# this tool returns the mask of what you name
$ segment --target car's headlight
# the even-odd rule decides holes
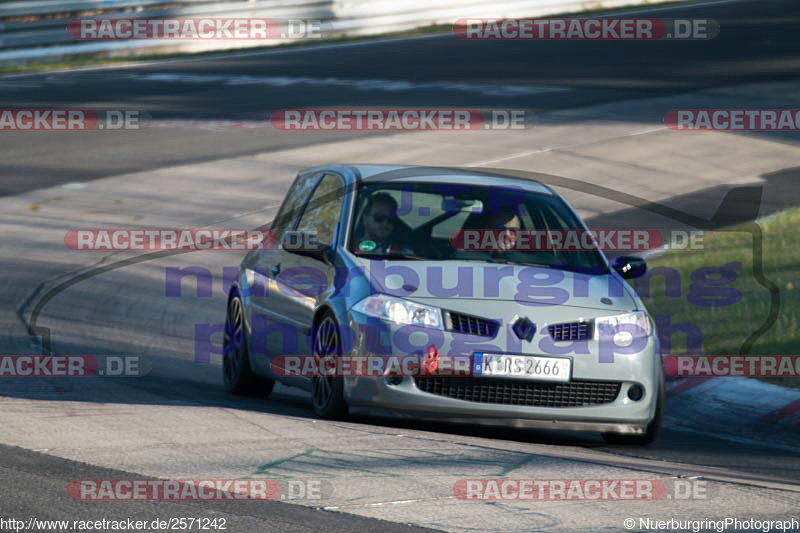
[[[375,294],[365,298],[353,306],[354,310],[360,313],[400,324],[421,326],[441,329],[443,321],[440,308],[423,305],[403,299],[383,294]]]
[[[604,331],[610,333],[614,333],[614,342],[618,344],[625,344],[631,340],[634,335],[639,337],[644,336],[649,336],[652,330],[652,326],[650,318],[646,312],[638,311],[635,312],[611,316],[594,318],[594,336],[595,340],[599,340]],[[637,328],[621,328],[621,330],[613,329],[621,325],[632,325]]]

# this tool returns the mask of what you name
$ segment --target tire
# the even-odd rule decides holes
[[[224,334],[223,353],[223,380],[226,391],[235,395],[265,397],[270,395],[274,386],[274,380],[258,376],[252,370],[250,365],[249,350],[244,335],[244,325],[243,306],[239,294],[232,294],[228,301]]]
[[[638,435],[630,435],[614,433],[604,433],[602,436],[607,443],[625,445],[646,446],[651,444],[656,440],[663,417],[665,401],[665,392],[664,377],[662,373],[658,396],[655,417],[648,425],[644,434]]]
[[[344,398],[344,379],[339,376],[321,376],[312,377],[312,400],[314,411],[322,419],[340,419],[346,417],[349,409]],[[342,355],[341,336],[338,324],[332,312],[326,310],[314,326],[312,340],[312,350],[318,364],[322,356],[332,356],[337,357]]]

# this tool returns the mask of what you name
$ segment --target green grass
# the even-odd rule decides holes
[[[660,275],[653,278],[649,297],[643,297],[643,301],[652,315],[668,315],[673,324],[690,323],[700,328],[703,336],[703,352],[707,354],[734,355],[740,354],[748,339],[769,319],[772,301],[769,288],[759,283],[753,271],[754,259],[758,257],[751,231],[755,224],[732,227],[729,231],[705,232],[703,250],[675,251],[658,256],[647,262],[650,268],[669,267],[679,271],[681,282],[681,297],[666,296],[664,279]],[[800,325],[797,320],[800,307],[800,221],[800,209],[792,209],[758,223],[763,232],[763,252],[761,256],[764,276],[779,291],[780,303],[776,319],[745,352],[754,355],[800,355]],[[733,262],[742,262],[735,281],[723,286],[735,288],[742,296],[738,303],[716,307],[695,306],[689,299],[692,272],[704,267],[720,267]],[[687,354],[686,335],[677,332],[672,338],[671,354]],[[800,378],[771,378],[764,381],[800,388]]]
[[[27,72],[34,72],[107,65],[113,65],[180,58],[211,57],[239,52],[245,53],[284,48],[364,41],[379,39],[451,33],[453,24],[437,24],[401,31],[374,35],[358,36],[343,36],[301,41],[293,41],[270,46],[215,51],[153,54],[130,57],[109,57],[101,55],[78,55],[50,61],[42,60],[34,62],[0,66],[0,75]],[[577,13],[554,14],[539,18],[584,17],[647,8],[655,8],[677,4],[692,3],[685,0],[676,0],[659,4],[635,6],[622,6],[617,8],[593,9]]]

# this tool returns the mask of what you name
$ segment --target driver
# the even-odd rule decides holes
[[[507,206],[501,206],[497,213],[488,217],[486,224],[486,229],[492,229],[501,230],[504,232],[513,232],[519,230],[521,227],[520,219],[517,213],[518,209]]]
[[[507,237],[512,239],[515,237],[514,232],[521,230],[521,223],[519,215],[517,214],[518,206],[502,206],[493,208],[491,213],[486,213],[470,226],[476,229],[485,230],[499,230],[499,238]]]
[[[483,216],[477,224],[483,231],[493,230],[497,232],[495,236],[498,247],[489,250],[493,256],[500,253],[507,253],[513,251],[516,241],[517,233],[521,228],[521,220],[517,213],[519,206],[502,206],[493,208],[494,213],[488,213]]]
[[[399,244],[397,237],[397,228],[400,222],[397,216],[397,201],[386,192],[372,194],[368,199],[363,218],[364,233],[358,240],[358,251],[369,253],[378,253],[383,254],[388,253],[415,254],[405,243]]]

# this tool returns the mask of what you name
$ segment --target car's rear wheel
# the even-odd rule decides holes
[[[338,419],[347,415],[348,407],[344,397],[344,385],[342,377],[325,375],[322,371],[320,375],[312,377],[312,402],[315,413],[322,418],[329,419]],[[314,327],[313,342],[313,353],[319,369],[329,367],[324,360],[330,358],[334,359],[340,357],[342,353],[341,337],[337,321],[331,311],[325,311]]]
[[[237,294],[229,298],[226,317],[223,346],[223,377],[225,389],[232,394],[252,396],[269,396],[274,386],[274,380],[261,377],[255,374],[251,368],[248,347],[244,337],[244,315],[242,302]]]
[[[665,387],[663,375],[662,375],[657,399],[656,412],[654,419],[649,423],[644,433],[639,435],[631,435],[612,433],[606,433],[602,435],[605,441],[612,444],[646,446],[652,443],[656,440],[663,416],[665,401]]]

